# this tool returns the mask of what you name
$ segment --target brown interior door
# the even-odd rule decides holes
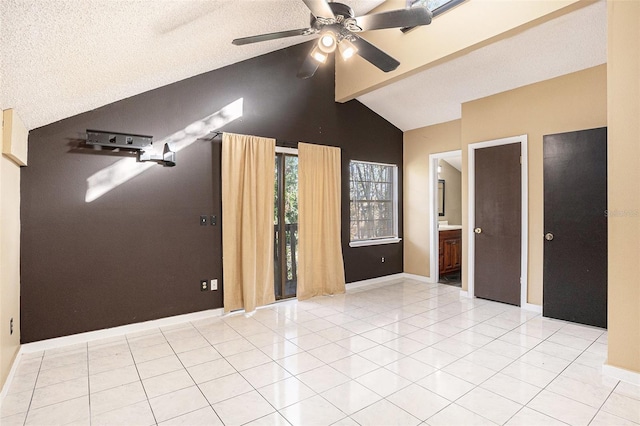
[[[521,165],[520,161],[521,147],[520,142],[492,147],[483,148],[475,150],[475,221],[474,296],[520,306],[521,248]]]
[[[594,129],[544,136],[543,142],[544,160],[544,223],[545,229],[543,283],[543,316],[602,327],[607,326],[607,187],[607,128]]]

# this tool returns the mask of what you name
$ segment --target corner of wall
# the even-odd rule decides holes
[[[403,217],[404,223],[404,273],[426,277],[433,276],[430,265],[429,195],[429,158],[430,154],[459,150],[461,146],[461,119],[434,125],[408,131],[403,134],[403,169],[404,203]]]
[[[4,386],[20,347],[20,166],[6,154],[0,155],[0,389]],[[26,133],[23,134],[24,140],[14,139],[14,148],[23,143],[26,155]],[[1,142],[4,146],[9,142],[6,134]]]
[[[627,371],[636,375],[640,373],[640,288],[638,284],[640,247],[640,190],[637,186],[628,184],[640,180],[640,146],[637,141],[640,130],[640,81],[638,77],[640,70],[640,43],[638,36],[640,25],[640,2],[608,1],[607,98],[608,152],[608,212],[616,212],[608,217],[608,361],[609,371]]]

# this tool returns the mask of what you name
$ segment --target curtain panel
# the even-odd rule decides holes
[[[341,153],[339,148],[302,143],[299,143],[298,149],[299,223],[299,249],[297,299],[302,300],[321,295],[345,293],[345,281],[341,239]]]
[[[221,166],[222,186],[222,215],[224,302],[224,312],[243,309],[248,313],[254,311],[258,307],[274,302],[274,215],[275,139],[224,133],[222,141],[222,162]]]

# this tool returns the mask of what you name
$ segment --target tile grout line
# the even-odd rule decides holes
[[[538,367],[555,374],[555,377],[540,390],[524,407],[526,407],[540,414],[547,416],[563,423],[565,422],[549,414],[540,411],[527,405],[532,401],[545,390],[548,392],[564,397],[573,401],[581,403],[581,402],[569,397],[556,393],[551,390],[547,389],[549,385],[562,375],[562,373],[574,363],[586,350],[585,348],[579,355],[574,358],[574,360],[570,361],[568,365],[561,370],[560,372],[556,373],[552,371],[545,369],[541,367]],[[568,324],[572,324],[567,322],[564,326],[555,331],[541,342],[532,348],[532,351],[536,347],[545,342],[551,337],[559,332],[562,328]],[[599,409],[594,416],[598,413]],[[597,339],[593,341],[595,342],[597,340]],[[585,383],[579,380],[578,381]],[[547,353],[542,352],[545,354]],[[553,343],[555,342],[550,342]],[[569,360],[564,360],[567,361]]]
[[[40,358],[40,363],[38,368],[38,372],[36,376],[36,380],[35,380],[31,394],[31,395],[27,409],[25,413],[25,418],[22,425],[26,426],[28,417],[31,410],[31,405],[33,401],[33,397],[34,397],[38,379],[42,370],[42,364],[44,360],[45,352],[44,350],[43,353],[41,357]]]
[[[618,381],[608,394],[606,398],[604,400],[600,405],[600,406],[590,420],[588,424],[590,425],[595,419],[597,416],[602,410],[602,409],[608,400],[615,391],[616,388],[620,385],[620,381]]]
[[[138,368],[138,364],[131,348],[129,339],[125,333],[124,337],[130,354],[133,360],[137,375],[146,398],[146,402],[153,417],[155,423],[157,426],[158,421],[155,413],[151,405],[149,397],[143,381]],[[135,403],[128,405],[130,406],[135,405]],[[163,330],[159,329],[161,334]],[[166,337],[162,336],[164,337],[166,341]]]
[[[329,363],[327,363],[314,356],[313,354],[309,353],[309,350],[304,349],[293,342],[291,340],[293,339],[290,339],[285,336],[280,335],[286,340],[286,341],[293,344],[301,349],[302,351],[301,353],[305,353],[321,362],[325,366],[332,368]],[[318,396],[335,408],[343,414],[346,416],[341,419],[347,418],[351,418],[349,414],[346,413],[330,401],[325,398],[321,393],[317,392],[311,388],[310,389],[314,392],[314,396]],[[297,375],[292,372],[293,371],[288,370],[283,366],[275,360],[273,360],[273,361],[286,371],[289,375],[290,374],[292,378],[296,378],[298,380],[305,386],[306,386],[297,376],[313,370],[317,368],[312,368],[312,369],[301,372]],[[312,395],[311,397],[305,398],[301,400],[291,404],[285,407],[283,407],[283,409],[301,402],[307,399],[309,399],[313,397]],[[312,321],[316,319],[320,319],[320,317],[318,317],[311,320],[298,323],[290,319],[289,320],[304,327],[302,324],[306,322]],[[312,332],[301,336],[296,336],[294,339],[308,335],[314,334],[315,336],[318,332],[316,331],[310,331]],[[280,410],[275,407],[274,408],[278,414],[282,416],[288,422],[289,422],[280,412]],[[340,386],[341,385],[337,385],[324,391],[322,393]],[[280,382],[285,380],[287,379],[283,379],[275,382],[274,383]],[[290,356],[294,356],[299,354],[300,352],[299,352]],[[288,356],[286,356],[280,359],[281,360],[288,357]],[[261,393],[258,390],[254,388],[259,394]],[[355,379],[350,378],[350,381],[355,380]],[[330,344],[334,342],[331,342],[327,344]],[[313,348],[311,350],[315,349],[317,348]],[[322,367],[321,365],[320,367],[316,367],[318,368]],[[276,332],[276,334],[280,334],[278,333]],[[261,321],[256,320],[259,322]],[[318,347],[322,347],[322,344],[321,346]],[[261,350],[260,348],[257,349]],[[353,334],[356,335],[358,334]]]
[[[209,401],[200,388],[199,384],[198,384],[180,358],[178,354],[169,340],[166,336],[164,331],[160,326],[159,330],[166,342],[172,350],[173,354],[178,360],[182,366],[185,372],[187,373],[202,396],[214,413],[223,424],[222,420]],[[190,414],[197,411],[202,408],[199,408],[192,411],[185,413],[180,414],[174,417],[169,418],[164,420],[164,422],[177,418],[184,415]],[[198,334],[204,338],[199,329],[192,324],[192,322],[186,322],[199,333]],[[150,403],[150,399],[147,394],[147,399],[154,416],[154,419],[156,419],[156,424],[158,424],[156,416]],[[156,396],[157,397],[163,396],[169,394],[165,394]],[[189,389],[187,388],[182,388],[180,390]],[[163,374],[169,374],[168,372]],[[152,377],[158,377],[157,375]],[[144,382],[143,387],[144,389]],[[146,388],[145,393],[146,395]],[[142,383],[142,377],[141,380]]]
[[[90,379],[91,375],[90,364],[90,360],[89,347],[88,342],[86,343],[87,347],[87,355],[86,359],[87,369],[87,388],[88,392],[87,397],[88,401],[89,419],[89,425],[93,424],[92,423],[92,411],[91,406],[92,408],[91,399],[91,390]]]
[[[361,353],[367,350],[377,348],[384,348],[398,353],[400,357],[396,360],[382,365],[375,362],[376,368],[372,371],[378,371],[383,369],[397,375],[403,379],[408,380],[409,384],[401,389],[395,391],[386,397],[379,394],[366,386],[367,389],[377,394],[381,399],[368,405],[349,415],[344,412],[325,398],[321,393],[317,392],[312,388],[313,395],[308,397],[320,396],[322,399],[335,408],[349,419],[356,422],[351,416],[381,401],[386,401],[404,412],[414,416],[410,412],[398,406],[388,399],[388,398],[404,389],[412,384],[425,388],[417,382],[439,371],[445,372],[444,369],[457,362],[466,358],[481,349],[487,350],[492,353],[496,353],[492,350],[485,349],[487,346],[497,341],[519,347],[526,350],[513,359],[499,370],[495,370],[491,367],[492,374],[477,384],[469,382],[473,387],[470,390],[459,396],[444,407],[430,416],[429,419],[448,407],[455,404],[458,400],[477,388],[481,388],[483,390],[519,404],[519,401],[514,401],[509,398],[502,397],[489,389],[482,388],[482,385],[496,376],[510,366],[519,361],[530,366],[540,368],[554,375],[552,379],[545,385],[532,397],[514,414],[507,420],[507,422],[520,412],[526,407],[534,411],[538,412],[527,405],[536,398],[542,391],[546,390],[556,395],[556,393],[548,389],[550,384],[554,382],[557,378],[562,376],[563,372],[573,365],[579,365],[586,368],[591,368],[590,364],[583,364],[576,361],[601,339],[605,332],[602,333],[585,348],[577,351],[577,355],[570,361],[560,357],[556,357],[568,363],[558,372],[546,369],[545,367],[540,367],[535,364],[531,364],[521,359],[546,342],[568,349],[576,350],[575,347],[549,340],[556,335],[564,335],[578,339],[586,340],[590,340],[583,337],[574,336],[568,332],[561,331],[570,323],[563,323],[560,327],[556,329],[549,335],[532,346],[514,344],[506,340],[501,340],[508,334],[514,332],[525,324],[537,318],[545,318],[538,314],[521,322],[509,329],[505,329],[488,323],[490,321],[510,312],[508,308],[497,313],[491,312],[491,316],[480,321],[476,322],[472,319],[464,315],[485,305],[490,306],[486,303],[474,305],[464,303],[460,300],[451,299],[447,296],[450,292],[439,293],[439,292],[430,293],[428,297],[419,301],[406,304],[405,302],[393,302],[391,309],[380,311],[383,305],[382,300],[384,296],[383,292],[377,292],[378,289],[384,289],[384,286],[375,286],[370,289],[375,291],[367,296],[363,295],[357,303],[349,304],[346,310],[344,305],[339,309],[334,305],[330,303],[318,303],[314,302],[316,306],[308,308],[300,309],[299,312],[305,312],[316,317],[314,318],[307,318],[299,322],[293,320],[292,317],[274,307],[276,309],[270,309],[278,316],[282,317],[285,321],[289,321],[297,327],[301,327],[307,329],[304,325],[305,323],[324,318],[313,313],[313,311],[327,310],[327,312],[331,310],[335,311],[335,315],[341,314],[349,317],[353,319],[352,321],[336,323],[329,321],[332,326],[318,329],[315,328],[309,329],[309,333],[301,335],[297,335],[288,338],[285,329],[281,330],[277,327],[272,328],[267,324],[273,324],[267,319],[250,318],[257,324],[265,328],[264,333],[273,333],[278,335],[283,338],[283,342],[291,343],[295,346],[300,348],[301,351],[296,354],[305,354],[319,360],[321,365],[308,370],[303,371],[296,375],[282,366],[278,361],[287,358],[287,356],[282,357],[277,360],[273,358],[262,348],[248,338],[263,333],[261,332],[250,332],[247,334],[247,328],[239,327],[232,322],[228,322],[222,319],[224,324],[238,334],[238,337],[220,343],[220,344],[242,339],[250,343],[252,349],[244,350],[229,356],[231,356],[257,349],[260,353],[266,355],[270,360],[263,364],[259,364],[251,368],[259,367],[266,364],[274,363],[284,370],[294,378],[306,386],[298,376],[322,367],[329,367],[340,374],[344,374],[330,364],[351,356],[362,356]],[[424,377],[415,380],[407,378],[388,369],[389,365],[403,359],[411,359],[422,362],[413,357],[416,353],[429,348],[436,350],[441,350],[434,347],[438,344],[449,339],[453,339],[462,344],[464,344],[473,350],[459,357],[460,350],[454,354],[444,350],[443,352],[451,356],[455,357],[455,360],[443,365],[440,368],[430,365],[436,369]],[[341,345],[340,346],[351,353],[345,356],[341,356],[336,360],[329,362],[325,362],[324,359],[320,359],[313,355],[310,351],[330,345],[337,345],[337,342],[345,340],[356,336],[370,341],[374,344],[371,348],[355,352],[351,352],[348,348]],[[393,324],[402,324],[413,325],[404,321],[411,318],[419,316],[433,322],[424,327],[413,326],[417,329],[409,333],[401,334],[385,328]],[[395,340],[405,338],[414,341],[423,347],[417,351],[406,354],[386,345]],[[327,342],[309,349],[304,349],[295,344],[292,340],[307,336],[318,336],[324,338]],[[407,336],[407,335],[422,330],[424,330],[437,335],[442,336],[442,339],[430,344],[426,344]],[[454,339],[457,336],[466,332],[478,333],[478,335],[491,338],[491,340],[479,346],[474,345],[462,340]],[[166,338],[165,331],[160,328],[159,331],[172,351],[173,355],[177,357],[182,367],[187,373],[207,402],[208,400],[194,379],[177,352],[175,346]],[[340,338],[336,340],[326,337],[320,333],[324,330],[335,327],[352,333],[350,337]],[[486,335],[470,329],[485,323],[489,326],[502,329],[503,333],[495,337]],[[35,393],[37,382],[42,371],[42,368],[46,355],[45,351],[40,358],[40,363],[36,377],[36,381],[33,387],[29,403],[23,424],[26,424],[27,418],[29,414]],[[356,321],[364,322],[374,326],[372,329],[356,333],[342,326]],[[388,331],[396,336],[390,340],[373,340],[363,335],[378,330]],[[401,310],[405,307],[415,305],[427,309],[418,313],[412,312],[407,317],[399,314],[384,315],[392,311]],[[125,340],[131,356],[133,358],[138,378],[143,388],[147,402],[150,406],[150,400],[139,371],[138,364],[133,356],[133,352],[130,345],[130,341],[128,337],[124,335]],[[438,324],[442,324],[460,329],[461,330],[451,335],[441,334],[437,331],[427,330],[431,327]],[[252,390],[257,392],[264,399],[258,389],[246,379],[242,372],[248,369],[241,371],[227,360],[227,357],[219,353],[222,359],[229,363],[235,373],[228,374],[237,374],[250,384]],[[87,348],[87,374],[89,397],[89,420],[91,425],[92,420],[90,375],[91,371],[89,365],[89,352]],[[215,347],[204,335],[202,330],[195,324],[188,322],[191,327],[196,329],[198,335],[207,341],[207,347],[211,347],[217,352]],[[614,392],[620,382],[618,380],[603,402],[592,417],[591,422],[593,421],[608,399]],[[465,319],[474,325],[461,327],[459,322],[447,322],[456,318]],[[387,323],[378,321],[370,323],[367,321],[375,317],[386,317],[393,321]],[[348,313],[362,310],[369,315],[362,317],[353,317]],[[446,309],[447,305],[452,307],[456,304],[460,304],[460,310],[454,314],[451,313],[457,310]],[[344,383],[354,382],[361,383],[357,381],[360,376],[356,377],[347,376],[349,380]],[[436,318],[422,316],[429,312],[437,313]],[[434,304],[417,305],[428,300],[433,300]],[[274,412],[281,416],[280,410],[276,409],[269,401],[267,401],[275,411]],[[555,356],[543,351],[537,350],[543,356]],[[336,385],[322,391],[324,393],[341,385]],[[527,384],[529,383],[508,375],[509,377]],[[577,380],[587,385],[591,384],[578,379],[571,378],[569,379]],[[308,398],[304,398],[288,406],[302,402]],[[429,289],[430,290],[440,288],[437,284]],[[440,297],[444,303],[441,305],[437,304]],[[520,333],[526,336],[533,338],[536,336]],[[286,379],[276,380],[273,384],[286,380]],[[569,399],[581,403],[572,397],[565,397]],[[239,396],[235,395],[222,401],[224,401]],[[157,422],[153,409],[150,407],[155,420]],[[472,411],[476,415],[484,418],[486,417]],[[413,295],[420,293],[416,291],[410,293]],[[474,361],[467,359],[466,362],[474,363]],[[403,284],[407,282],[401,282],[393,284]],[[460,380],[467,381],[454,375]],[[503,319],[510,321],[509,317]],[[242,395],[252,391],[248,391],[241,394]],[[181,416],[187,414],[187,412],[179,415]],[[597,351],[592,353],[597,356]],[[213,408],[212,404],[208,403],[210,407]],[[267,413],[264,417],[271,415]],[[547,416],[549,414],[541,413]],[[403,298],[399,300],[407,300]],[[552,415],[548,417],[554,418]],[[404,297],[409,297],[409,294]],[[264,345],[265,349],[268,346]],[[445,328],[443,331],[447,331]],[[448,398],[443,399],[448,400]]]
[[[493,422],[494,421],[480,414],[466,408],[456,403],[459,400],[476,389],[481,387],[482,384],[494,377],[498,374],[503,370],[517,361],[525,354],[532,350],[534,348],[529,348],[525,353],[521,355],[517,358],[513,360],[499,371],[497,371],[489,377],[477,385],[460,378],[458,378],[462,380],[473,385],[474,387],[457,398],[448,405],[432,415],[428,418],[431,418],[436,415],[441,411],[454,404],[479,416],[489,421]],[[478,347],[471,352],[472,353],[496,341],[500,340],[500,337],[502,337],[508,333],[514,331],[522,325],[530,320],[530,319],[522,323],[507,331],[501,335],[494,338],[482,346]],[[502,314],[497,314],[473,326],[481,324],[494,318]],[[517,403],[522,406],[514,415],[518,412],[522,410],[526,405],[520,404],[518,402],[510,400],[508,397],[507,400]],[[464,358],[470,354],[468,354],[451,363],[446,365],[445,367],[451,365],[459,360]],[[493,392],[491,390],[482,388],[484,390],[492,393],[500,397],[505,398]],[[506,423],[514,416],[512,416],[504,423]],[[452,337],[463,332],[462,331],[452,336]],[[538,317],[537,315],[531,318],[532,319]],[[471,326],[463,331],[469,330]],[[437,370],[442,372],[442,369]]]

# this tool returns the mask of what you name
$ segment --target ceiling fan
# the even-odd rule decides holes
[[[427,25],[431,22],[432,14],[426,7],[413,7],[409,9],[401,9],[358,17],[354,17],[352,8],[344,4],[335,2],[329,3],[325,0],[302,0],[311,12],[311,19],[309,28],[296,29],[234,39],[232,43],[236,46],[288,37],[304,35],[320,35],[318,42],[314,45],[297,74],[299,78],[308,78],[314,75],[320,64],[325,62],[329,54],[338,49],[341,55],[345,60],[357,54],[384,72],[389,72],[394,70],[399,66],[400,62],[356,34],[356,32],[392,28],[401,28]]]

